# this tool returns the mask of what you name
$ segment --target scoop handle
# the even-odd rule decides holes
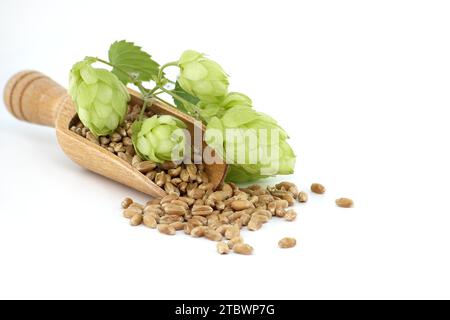
[[[37,71],[23,71],[14,75],[8,82],[4,90],[4,102],[9,112],[18,119],[32,123],[53,127],[55,126],[55,122],[61,102],[67,95],[66,90],[61,86],[47,76]]]

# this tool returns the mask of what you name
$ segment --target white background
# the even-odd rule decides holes
[[[291,135],[291,143],[298,156],[296,175],[287,178],[305,189],[313,182],[322,182],[328,190],[325,196],[312,195],[309,203],[298,207],[299,217],[295,223],[271,222],[258,232],[243,235],[256,250],[252,257],[235,255],[223,256],[216,255],[214,243],[185,236],[168,237],[143,227],[131,228],[121,215],[120,200],[127,195],[144,202],[148,197],[80,168],[69,160],[58,147],[54,130],[18,121],[0,107],[0,298],[145,298],[149,299],[262,298],[272,299],[317,298],[450,298],[449,116],[450,98],[450,5],[448,1],[87,1],[33,1],[1,0],[0,5],[0,87],[14,73],[23,69],[38,69],[67,86],[67,74],[72,64],[87,55],[106,56],[109,44],[116,40],[126,39],[140,44],[162,63],[176,59],[184,49],[194,49],[207,53],[221,64],[231,76],[231,89],[244,92],[254,100],[255,108],[273,115]],[[299,245],[291,250],[277,249],[277,241],[284,236],[296,236]],[[342,196],[352,197],[357,205],[351,210],[335,208],[334,199]]]

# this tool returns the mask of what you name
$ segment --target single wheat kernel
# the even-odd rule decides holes
[[[203,198],[206,192],[206,191],[201,189],[198,187],[193,189],[189,191],[188,191],[187,195],[192,198],[196,200],[199,200]]]
[[[228,216],[229,221],[233,221],[232,222],[236,220],[241,217],[243,213],[240,211],[235,211],[237,212],[233,212],[230,216]]]
[[[278,242],[278,246],[281,248],[291,248],[296,246],[296,240],[295,238],[291,238],[287,237],[282,239]]]
[[[182,206],[183,207],[187,210],[189,209],[189,205],[185,202],[180,199],[176,200],[173,200],[169,203],[176,205]]]
[[[197,178],[197,166],[196,168],[195,164],[188,164],[187,166],[186,164],[187,173],[188,171],[190,181],[195,181]]]
[[[191,235],[192,230],[194,229],[194,225],[192,223],[188,222],[184,224],[184,228],[183,229],[185,234],[190,235]]]
[[[292,195],[295,198],[293,199],[297,199],[298,194],[299,192],[297,188],[298,187],[290,187],[288,190]]]
[[[192,222],[196,224],[198,224],[198,226],[202,225],[206,225],[208,221],[206,217],[200,216],[193,216],[190,220],[190,222]]]
[[[133,202],[134,201],[130,198],[129,197],[125,198],[122,202],[121,205],[123,209],[127,209]]]
[[[148,178],[153,181],[154,181],[157,173],[156,171],[151,171],[149,172],[148,172],[145,174],[147,177]]]
[[[230,249],[227,244],[223,242],[219,242],[218,244],[217,242],[217,252],[220,254],[228,254],[230,251]]]
[[[182,180],[182,181],[187,182],[189,182],[189,174],[187,170],[186,169],[182,169],[180,173],[180,175],[179,175]]]
[[[187,212],[186,208],[180,205],[175,204],[171,203],[164,203],[162,207],[165,213],[169,215],[175,215],[184,216]]]
[[[153,199],[147,202],[147,205],[160,204],[161,202],[161,198],[156,198],[154,199]]]
[[[251,208],[253,205],[250,201],[246,200],[233,200],[235,201],[231,202],[231,208],[237,211],[243,210],[246,209]]]
[[[267,204],[267,208],[269,212],[271,212],[272,215],[274,215],[276,210],[276,202],[271,202]]]
[[[208,225],[212,225],[211,224],[219,222],[219,218],[218,213],[213,211],[213,213],[207,217],[207,221]]]
[[[179,200],[184,202],[189,206],[193,205],[195,201],[196,200],[186,197],[179,197]]]
[[[214,186],[212,183],[202,183],[199,187],[199,189],[206,191],[210,191],[210,192],[208,196],[212,194],[213,192],[212,190]]]
[[[214,209],[209,206],[203,205],[194,205],[191,211],[192,215],[197,216],[207,216],[211,214],[212,214],[213,210]]]
[[[288,206],[293,206],[295,203],[295,199],[292,194],[288,193],[287,193],[282,196],[279,198],[286,200],[288,202]]]
[[[202,237],[204,236],[206,231],[210,228],[209,227],[203,226],[199,226],[194,228],[193,228],[191,232],[191,236],[196,237]]]
[[[287,181],[283,181],[283,182],[277,184],[274,186],[278,189],[282,189],[287,190],[292,187],[296,188],[296,185],[293,183]]]
[[[294,205],[295,201],[295,200],[291,193],[286,191],[285,191],[276,190],[271,192],[272,196],[277,197],[286,201],[287,201],[288,205],[289,206]]]
[[[151,171],[156,168],[157,164],[151,161],[143,161],[136,164],[135,168],[139,171],[145,174]]]
[[[123,211],[123,216],[126,218],[130,219],[136,214],[141,214],[142,212],[143,211],[137,208],[131,208],[129,207]]]
[[[172,177],[178,177],[180,175],[182,168],[181,166],[178,167],[173,169],[169,169],[168,172],[168,174]]]
[[[196,206],[205,205],[204,201],[201,199],[196,199],[195,201],[194,199],[194,204],[192,205],[198,205]]]
[[[326,190],[324,186],[318,183],[313,183],[311,186],[311,191],[318,194],[321,194],[325,193]]]
[[[174,162],[171,161],[167,161],[165,162],[160,165],[161,169],[166,170],[173,169],[177,167],[177,164]]]
[[[283,208],[279,208],[275,210],[275,214],[276,216],[281,218],[285,217],[286,213],[286,210]]]
[[[167,194],[174,194],[178,196],[181,194],[180,190],[176,187],[175,186],[172,182],[166,182],[164,186],[164,190],[165,190]]]
[[[234,225],[229,227],[228,227],[226,231],[225,232],[225,237],[230,240],[231,239],[240,236],[240,228],[238,226]]]
[[[298,194],[297,198],[299,202],[304,203],[308,201],[308,194],[306,192],[302,191],[301,190]]]
[[[335,202],[337,206],[344,208],[349,208],[353,206],[353,200],[348,198],[340,198],[335,201]]]
[[[141,204],[136,202],[132,202],[134,203],[130,204],[129,208],[132,209],[130,208],[134,208],[142,210],[144,209],[144,206]]]
[[[163,213],[162,206],[159,204],[148,204],[143,208],[144,213],[152,211],[155,211],[161,214]]]
[[[162,209],[147,209],[142,212],[145,214],[151,215],[154,216],[157,221],[160,217],[164,215],[164,211],[163,213]]]
[[[161,204],[170,203],[171,201],[179,199],[180,198],[176,195],[174,194],[170,194],[168,195],[163,197],[160,202]]]
[[[185,223],[180,221],[172,223],[169,225],[174,228],[174,229],[178,231],[183,230],[184,230],[184,227]]]
[[[240,218],[239,219],[242,226],[247,226],[251,218],[252,217],[248,214],[242,214]]]
[[[224,236],[226,231],[228,227],[228,225],[224,224],[222,224],[218,226],[215,230],[221,234],[223,236]]]
[[[270,218],[267,216],[263,214],[256,213],[251,216],[252,219],[256,219],[260,221],[262,222],[260,223],[264,223],[263,224],[268,222],[271,218],[270,216]]]
[[[288,210],[285,215],[284,218],[288,221],[294,221],[297,217],[297,213],[293,210]]]
[[[160,218],[160,223],[163,224],[171,224],[175,222],[181,222],[185,219],[183,217],[176,215],[166,215]]]
[[[136,156],[133,156],[132,161],[132,166],[136,167],[142,160],[141,159],[138,155],[134,155]]]
[[[159,224],[157,227],[158,231],[163,234],[170,235],[175,235],[176,233],[176,229],[171,226],[167,224]]]
[[[259,197],[255,195],[256,196],[252,196],[249,200],[252,204],[255,204],[257,201],[258,203]]]
[[[163,187],[165,185],[166,181],[166,176],[164,171],[157,173],[155,177],[155,182],[159,187]]]
[[[258,230],[262,227],[263,223],[261,220],[256,217],[252,217],[248,223],[247,228],[251,231],[256,231]]]
[[[234,196],[236,200],[244,200],[248,201],[249,197],[249,194],[246,193],[241,191],[235,191]]]
[[[131,217],[130,221],[130,225],[132,226],[136,226],[141,225],[143,220],[143,215],[139,213]]]
[[[238,243],[233,246],[233,251],[238,254],[247,255],[251,255],[253,251],[253,249],[250,245],[243,243]]]
[[[225,183],[222,187],[222,190],[225,194],[227,198],[228,198],[233,196],[233,189],[230,184]]]
[[[284,209],[288,207],[289,205],[288,201],[287,201],[283,199],[277,199],[279,200],[275,200],[276,209]]]
[[[171,179],[171,183],[175,185],[176,186],[180,186],[178,185],[183,182],[182,181],[181,179],[177,177],[178,178],[173,178]]]
[[[143,217],[143,224],[148,227],[154,229],[157,227],[157,222],[154,216],[150,214],[145,214]]]
[[[223,191],[214,191],[209,197],[209,199],[211,199],[215,201],[224,201],[227,197],[227,193]]]
[[[272,214],[268,210],[264,210],[260,209],[262,210],[257,210],[252,214],[254,215],[258,215],[267,217],[268,221],[269,220],[272,218]]]
[[[220,233],[213,229],[210,228],[205,231],[204,236],[206,238],[213,241],[221,241],[223,237]]]
[[[228,247],[231,249],[233,249],[234,245],[238,244],[239,243],[244,243],[244,238],[243,240],[242,236],[237,236],[239,237],[232,238],[232,239],[228,241]]]

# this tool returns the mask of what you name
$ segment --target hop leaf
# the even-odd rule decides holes
[[[137,121],[133,124],[132,129],[133,134],[132,136],[133,144],[138,155],[143,159],[150,160],[159,163],[166,161],[175,161],[183,159],[185,152],[185,144],[186,138],[184,132],[186,126],[182,121],[172,116],[166,115],[158,116],[156,115],[143,121]]]
[[[180,85],[178,81],[175,84],[175,88],[172,90],[176,95],[189,102],[195,105],[199,102],[199,98],[193,96],[185,91]],[[188,114],[187,108],[184,106],[184,102],[179,100],[175,98],[173,98],[174,102],[178,109],[179,109],[183,112]]]
[[[74,65],[70,73],[69,88],[69,93],[76,105],[78,115],[82,123],[92,131],[97,136],[107,135],[113,132],[123,121],[127,111],[127,105],[130,97],[126,88],[114,74],[104,69],[96,69],[92,67],[93,60],[87,59]]]
[[[135,77],[137,80],[146,81],[155,80],[159,71],[159,64],[154,61],[149,54],[141,50],[141,47],[137,46],[133,43],[122,40],[113,43],[109,50],[109,62],[118,68],[113,68],[112,72],[125,84],[130,82],[129,76]],[[126,73],[122,72],[123,69]]]

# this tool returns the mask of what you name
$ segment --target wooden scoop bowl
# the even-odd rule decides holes
[[[57,139],[62,149],[74,162],[87,169],[147,194],[156,197],[160,197],[166,195],[165,191],[128,163],[100,146],[73,132],[69,128],[77,121],[76,109],[72,100],[63,87],[42,73],[34,71],[23,71],[13,76],[8,82],[4,91],[4,102],[10,113],[20,120],[56,128]],[[184,122],[194,138],[194,119],[170,106],[162,103],[156,102],[149,109],[156,114],[162,114],[175,116]],[[227,164],[205,164],[205,171],[216,189],[223,181],[227,171]],[[131,99],[130,103],[142,105],[143,102],[137,92],[130,90]],[[203,127],[201,132],[205,132]]]

